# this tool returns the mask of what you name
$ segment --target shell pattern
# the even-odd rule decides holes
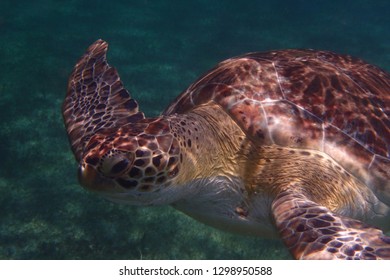
[[[282,50],[264,53],[252,53],[226,60],[195,82],[184,92],[165,110],[164,114],[185,113],[195,107],[212,101],[220,105],[244,130],[251,139],[261,145],[275,144],[287,147],[312,149],[325,152],[373,188],[386,202],[390,205],[390,75],[379,68],[347,55],[340,55],[327,51],[301,50]]]

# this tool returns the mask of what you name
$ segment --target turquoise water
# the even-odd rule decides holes
[[[390,71],[390,1],[364,1],[283,1],[279,0],[265,1],[99,1],[48,1],[1,1],[0,3],[0,232],[0,259],[257,259],[285,259],[290,257],[280,241],[241,236],[222,232],[198,223],[169,207],[153,208],[140,208],[114,204],[83,190],[78,184],[76,174],[77,165],[70,150],[62,120],[60,107],[66,90],[67,80],[74,64],[88,46],[99,37],[110,43],[109,62],[117,68],[125,85],[139,102],[142,110],[148,115],[158,115],[170,101],[201,74],[221,60],[247,52],[286,48],[307,48],[326,49],[357,56]]]

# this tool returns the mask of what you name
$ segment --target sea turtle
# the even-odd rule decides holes
[[[107,43],[101,39],[91,45],[76,65],[69,79],[68,90],[63,106],[63,116],[73,152],[79,164],[78,174],[81,185],[113,201],[139,205],[170,205],[196,219],[215,227],[236,232],[267,237],[280,236],[294,257],[298,259],[390,259],[390,238],[382,233],[390,228],[390,74],[359,59],[324,51],[291,49],[247,54],[223,61],[200,78],[181,94],[174,101],[159,117],[146,118],[123,85],[115,68],[109,66],[106,60]]]

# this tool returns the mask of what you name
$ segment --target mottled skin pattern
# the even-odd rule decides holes
[[[63,106],[63,114],[72,149],[79,164],[79,178],[82,185],[114,201],[140,205],[157,205],[168,204],[203,222],[222,229],[262,236],[275,236],[277,230],[294,257],[301,259],[390,259],[390,239],[377,226],[385,230],[390,230],[390,76],[385,72],[358,59],[324,51],[302,50],[288,50],[249,54],[226,60],[204,75],[179,96],[158,118],[146,118],[121,82],[117,71],[108,65],[106,59],[107,43],[99,39],[91,46],[76,65],[69,79],[68,90]]]
[[[390,259],[390,237],[384,236],[381,230],[369,226],[359,221],[336,215],[328,209],[313,202],[300,192],[294,192],[300,185],[292,184],[288,189],[279,193],[275,199],[272,208],[275,218],[275,222],[286,245],[292,254],[298,259],[347,259],[351,260],[368,259]]]
[[[149,191],[152,186],[156,184],[162,184],[166,182],[168,178],[174,176],[177,172],[177,165],[179,157],[179,150],[175,148],[178,144],[176,139],[169,133],[170,131],[167,121],[158,119],[154,120],[149,119],[147,123],[141,119],[137,124],[125,125],[121,127],[107,137],[97,134],[91,137],[86,148],[90,152],[84,159],[86,163],[93,165],[99,165],[98,170],[109,178],[115,179],[120,186],[126,189],[130,189],[136,187],[141,191]]]
[[[68,93],[63,104],[63,112],[65,123],[72,146],[72,149],[78,161],[81,159],[82,153],[88,140],[98,131],[104,129],[109,129],[131,123],[144,119],[143,113],[138,111],[138,105],[136,101],[130,97],[129,93],[123,86],[114,68],[109,67],[105,61],[105,57],[97,54],[102,54],[106,52],[107,46],[103,44],[96,44],[89,49],[93,51],[76,65],[68,86]],[[71,93],[78,93],[77,95]]]

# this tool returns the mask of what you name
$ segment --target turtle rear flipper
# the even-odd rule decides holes
[[[108,45],[104,40],[98,40],[90,46],[75,66],[73,71],[69,78],[67,94],[63,104],[62,110],[65,123],[72,149],[78,161],[80,160],[84,148],[90,137],[96,134],[99,130],[116,127],[120,127],[128,123],[133,123],[144,118],[144,114],[138,110],[138,104],[124,87],[116,70],[107,63],[106,56]]]
[[[289,189],[281,192],[275,199],[272,205],[272,210],[276,225],[284,242],[293,256],[297,259],[390,259],[390,237],[384,235],[382,231],[378,229],[353,219],[337,215],[333,213],[327,208],[320,205],[310,200],[302,193],[294,189]]]

